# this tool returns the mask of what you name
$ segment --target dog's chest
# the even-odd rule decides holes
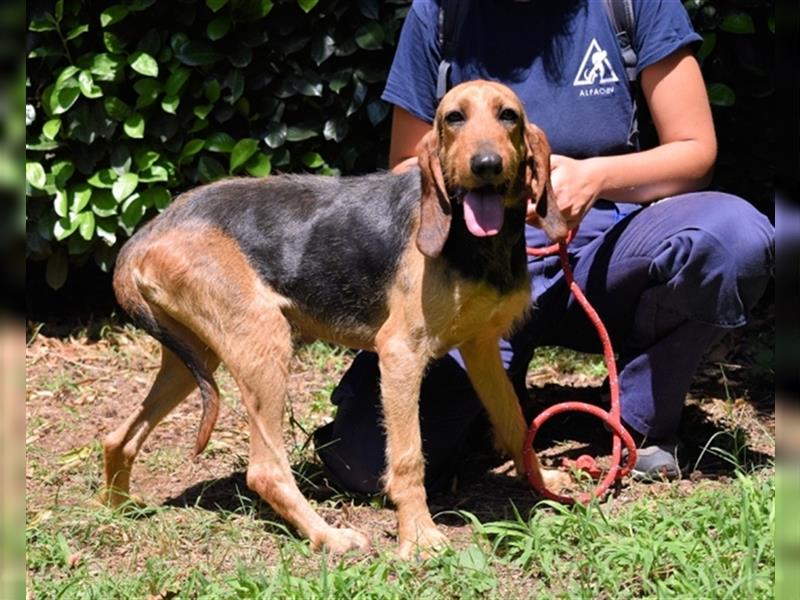
[[[527,285],[512,292],[502,294],[490,285],[465,282],[455,287],[451,296],[452,302],[448,310],[443,311],[444,318],[437,328],[436,334],[432,339],[432,351],[434,355],[440,356],[468,340],[479,338],[496,339],[511,331],[515,324],[524,317],[529,307],[530,301]]]

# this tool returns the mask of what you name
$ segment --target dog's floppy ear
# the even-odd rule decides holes
[[[530,191],[530,197],[535,203],[535,209],[538,216],[538,225],[552,241],[556,242],[565,240],[568,233],[567,225],[556,203],[550,180],[550,146],[543,131],[533,124],[527,123],[525,133],[526,158],[525,163],[525,185]]]
[[[452,215],[452,209],[444,181],[438,150],[438,135],[435,129],[427,133],[419,143],[416,149],[421,173],[421,199],[420,224],[416,242],[419,249],[424,255],[433,258],[437,257],[441,252],[449,233]]]

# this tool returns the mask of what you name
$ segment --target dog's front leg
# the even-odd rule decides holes
[[[429,512],[424,485],[424,458],[422,453],[418,403],[421,381],[428,358],[414,349],[408,340],[384,330],[377,341],[381,375],[381,387],[385,427],[387,436],[387,471],[385,477],[385,488],[397,511],[399,552],[401,557],[409,558],[417,548],[425,556],[432,547],[443,545],[447,539],[436,527]]]
[[[524,475],[523,453],[527,430],[526,423],[516,394],[501,361],[498,338],[492,337],[481,337],[466,342],[459,349],[467,370],[471,382],[486,409],[493,428],[498,446],[512,458],[519,476]],[[542,469],[535,452],[532,457],[532,468],[540,472],[545,484],[549,489],[557,490],[570,483],[570,476],[557,470]]]

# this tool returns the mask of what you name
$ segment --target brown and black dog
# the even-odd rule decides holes
[[[367,547],[367,538],[356,530],[330,527],[312,508],[296,486],[282,441],[282,422],[293,333],[378,352],[387,443],[386,491],[397,509],[399,549],[402,556],[445,542],[427,508],[418,414],[419,385],[429,361],[459,347],[474,386],[488,411],[499,447],[512,457],[520,474],[526,426],[516,396],[501,364],[497,340],[526,314],[531,301],[523,235],[528,199],[536,199],[539,222],[551,239],[564,239],[567,230],[555,205],[549,181],[549,146],[542,132],[527,121],[520,99],[506,86],[480,80],[456,86],[441,100],[433,128],[419,144],[419,171],[338,178],[307,175],[228,179],[186,192],[124,246],[117,261],[113,284],[120,304],[138,324],[162,343],[162,365],[142,406],[104,440],[107,502],[116,506],[128,499],[131,471],[137,452],[156,425],[198,385],[204,406],[195,451],[205,448],[218,415],[219,399],[213,373],[222,360],[238,383],[250,423],[250,457],[246,483],[317,547],[326,546],[335,551]],[[549,471],[544,479],[557,484],[562,475]]]

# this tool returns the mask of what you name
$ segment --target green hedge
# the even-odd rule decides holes
[[[70,267],[92,261],[107,272],[122,242],[182,190],[232,174],[266,175],[276,171],[308,171],[326,174],[366,172],[386,165],[390,109],[379,98],[409,0],[161,0],[136,0],[122,4],[73,0],[29,3],[27,51],[27,259],[47,261],[46,282],[56,290],[65,283]],[[685,3],[696,26],[707,38],[700,52],[712,101],[725,119],[753,89],[752,82],[770,79],[764,56],[771,51],[772,3],[767,0],[717,2],[690,0]]]
[[[266,175],[274,171],[355,172],[373,169],[388,147],[388,106],[379,98],[408,2],[281,0],[134,1],[122,4],[60,0],[49,9],[29,16],[27,164],[27,234],[29,259],[47,259],[46,281],[55,289],[65,282],[69,265],[94,260],[104,271],[110,268],[119,246],[142,222],[166,206],[176,192],[232,174]]]

